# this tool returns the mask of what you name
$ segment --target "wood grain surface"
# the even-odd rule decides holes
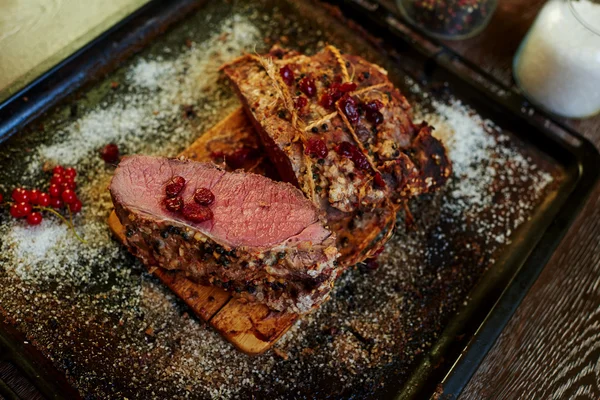
[[[573,226],[462,394],[461,399],[600,399],[600,187],[597,187]],[[512,57],[545,0],[500,0],[496,13],[487,29],[480,36],[461,42],[445,42],[448,46],[479,65],[506,84],[513,85],[512,70]],[[559,119],[584,135],[600,148],[600,115],[586,120]]]

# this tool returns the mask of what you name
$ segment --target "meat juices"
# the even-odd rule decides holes
[[[306,313],[327,299],[334,282],[341,270],[336,261],[335,235],[326,228],[318,210],[298,189],[288,184],[274,181],[262,176],[243,172],[226,172],[211,164],[146,156],[130,156],[123,159],[116,170],[110,186],[111,194],[119,220],[124,224],[128,249],[148,266],[184,271],[189,278],[200,283],[222,287],[236,296],[264,303],[272,309]],[[195,222],[179,211],[170,211],[164,204],[167,187],[175,177],[185,178],[185,186],[172,195],[182,198],[185,207],[209,207],[213,218],[202,222]],[[200,206],[193,197],[199,189],[208,189],[215,196],[209,206]]]

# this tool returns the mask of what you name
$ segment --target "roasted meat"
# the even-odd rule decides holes
[[[243,172],[227,172],[211,164],[145,156],[131,156],[123,159],[116,170],[110,186],[110,191],[120,222],[125,226],[128,249],[148,266],[184,271],[188,277],[200,283],[219,286],[239,297],[264,303],[272,309],[306,313],[327,299],[334,282],[340,272],[336,259],[335,236],[326,227],[318,209],[298,189],[287,183],[277,182],[259,175]],[[198,203],[198,192],[209,209],[212,218],[200,223],[185,212],[188,206]],[[182,199],[183,213],[171,208],[167,201],[174,198]],[[173,197],[172,187],[181,177],[183,183]]]

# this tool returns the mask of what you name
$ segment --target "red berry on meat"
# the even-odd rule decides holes
[[[59,197],[61,192],[62,192],[61,188],[59,186],[55,184],[51,184],[49,187],[48,191],[49,195],[53,198],[55,198]]]
[[[248,161],[255,159],[259,156],[256,148],[244,147],[239,149],[238,149],[231,154],[225,156],[226,163],[230,168],[235,169],[240,169],[244,167]]]
[[[333,105],[335,102],[333,96],[328,92],[330,91],[326,91],[326,92],[322,94],[320,99],[319,101],[319,105],[326,109],[331,109]]]
[[[27,216],[27,223],[32,226],[39,225],[42,221],[43,218],[41,213],[37,212],[33,212]]]
[[[370,167],[367,157],[354,145],[348,142],[343,142],[336,147],[336,152],[340,155],[344,157],[348,158],[352,160],[356,167],[362,170],[368,170]]]
[[[315,96],[317,91],[314,79],[313,79],[309,77],[304,77],[298,84],[299,89],[309,98]]]
[[[72,213],[77,213],[81,211],[82,207],[82,202],[78,199],[74,199],[76,200],[72,203],[68,205],[69,208]]]
[[[377,186],[381,188],[385,188],[386,186],[386,185],[385,181],[380,173],[376,173],[374,177],[374,181]]]
[[[165,201],[165,206],[167,210],[174,212],[180,211],[183,207],[184,203],[182,197],[179,196],[171,198],[167,198]]]
[[[367,120],[375,125],[377,125],[381,124],[384,120],[383,114],[379,111],[375,111],[367,110],[365,116]]]
[[[286,85],[291,86],[294,82],[295,76],[294,78],[294,73],[290,67],[288,66],[290,65],[285,65],[284,67],[280,68],[280,74],[282,79]]]
[[[195,202],[201,205],[207,206],[213,203],[215,199],[215,197],[211,190],[207,188],[200,188],[195,191],[194,198]]]
[[[29,198],[29,193],[26,189],[22,188],[18,188],[14,189],[11,196],[14,201],[18,203],[23,202],[29,202],[30,196]]]
[[[70,189],[67,189],[62,192],[61,197],[62,199],[65,204],[72,204],[77,198],[75,192]]]
[[[335,149],[338,154],[345,157],[350,158],[351,158],[353,153],[355,150],[355,146],[352,144],[348,142],[342,142]]]
[[[38,197],[37,204],[38,205],[42,207],[48,207],[50,203],[50,196],[46,193],[40,193]]]
[[[198,223],[213,219],[213,214],[210,208],[193,203],[189,203],[184,206],[183,211],[183,216],[189,221]]]
[[[378,100],[374,100],[370,102],[364,104],[364,108],[368,110],[374,111],[378,111],[382,109],[384,105],[383,104],[381,101]]]
[[[59,197],[52,197],[50,200],[50,206],[53,208],[58,209],[62,208],[64,204],[63,200]]]
[[[294,99],[294,105],[297,110],[300,111],[308,104],[308,100],[307,98],[303,96],[299,96]]]
[[[343,112],[346,116],[350,122],[350,123],[355,124],[359,121],[359,117],[358,106],[356,102],[353,98],[348,96],[342,99],[340,104]]]
[[[120,153],[119,149],[117,145],[113,143],[110,143],[105,146],[100,152],[102,159],[107,163],[113,164],[118,162],[119,161]]]
[[[326,144],[323,140],[317,137],[313,137],[308,140],[305,149],[305,154],[314,156],[318,158],[325,158],[328,152]]]
[[[167,183],[166,188],[166,193],[167,197],[174,197],[178,195],[183,189],[185,185],[186,181],[183,177],[179,176],[175,176]]]

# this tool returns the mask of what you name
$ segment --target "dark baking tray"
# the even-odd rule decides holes
[[[478,112],[502,124],[513,132],[523,133],[520,138],[528,145],[538,148],[562,166],[566,174],[560,191],[544,214],[545,219],[535,221],[536,227],[501,263],[503,268],[493,268],[484,274],[469,295],[470,300],[447,325],[438,339],[420,359],[410,378],[400,385],[388,381],[384,389],[371,395],[404,398],[420,398],[440,393],[451,398],[459,394],[539,274],[582,206],[598,178],[599,153],[589,142],[579,135],[549,120],[547,116],[533,111],[521,96],[500,84],[474,66],[434,41],[425,38],[400,22],[395,13],[373,1],[332,1],[344,14],[336,16],[371,41],[372,45],[394,62],[400,64],[405,73],[430,89],[435,82],[450,82],[457,97],[468,99],[475,103]],[[201,1],[180,0],[171,2],[153,1],[54,68],[0,106],[0,142],[16,133],[31,134],[37,118],[59,102],[79,89],[101,78],[133,53],[142,49],[165,30],[205,3]],[[9,324],[0,324],[0,342],[1,360],[17,367],[27,378],[16,387],[0,383],[0,394],[7,398],[27,398],[37,391],[47,398],[72,398],[77,395],[58,371]]]

